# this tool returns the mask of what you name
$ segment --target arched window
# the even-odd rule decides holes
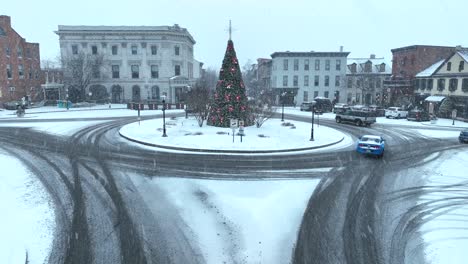
[[[134,102],[138,102],[141,101],[141,94],[140,87],[136,85],[132,87],[132,99]]]
[[[151,98],[154,100],[159,100],[160,98],[160,90],[158,86],[154,86],[151,88],[151,92],[152,96]]]

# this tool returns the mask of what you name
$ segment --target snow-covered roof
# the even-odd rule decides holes
[[[371,73],[378,74],[390,74],[392,73],[391,64],[383,58],[348,58],[347,61],[347,74],[351,74],[354,72],[351,72],[350,65],[354,64],[355,62],[356,66],[356,73],[367,73],[369,72],[365,72],[365,64],[370,61],[372,65],[370,74]],[[383,62],[385,64],[385,68],[383,72],[380,71],[380,64],[381,66]]]
[[[467,63],[468,61],[468,50],[461,50],[463,51],[458,51],[458,53]]]
[[[416,77],[428,77],[432,76],[439,67],[444,63],[445,59],[434,64],[422,71],[417,74]]]
[[[425,101],[432,102],[440,102],[445,99],[445,96],[439,96],[434,95],[430,96],[426,98],[425,97]]]

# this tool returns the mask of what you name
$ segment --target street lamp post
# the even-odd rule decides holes
[[[68,111],[69,109],[69,100],[68,87],[66,90],[66,107]]]
[[[281,121],[284,121],[284,97],[286,94],[286,92],[284,92],[281,94],[282,110],[282,116]]]
[[[166,131],[165,120],[165,112],[166,108],[165,101],[165,96],[161,97],[164,99],[162,99],[163,109],[162,107],[163,115],[163,133],[162,137],[167,137]]]
[[[310,141],[314,141],[314,119],[315,107],[316,101],[312,101],[312,120],[311,118],[312,123],[311,130],[311,134]]]

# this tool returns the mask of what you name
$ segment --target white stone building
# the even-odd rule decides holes
[[[299,104],[312,101],[315,97],[326,97],[333,101],[336,95],[337,102],[346,102],[346,98],[342,95],[345,91],[344,79],[346,75],[346,63],[349,52],[291,52],[287,51],[285,52],[276,52],[271,55],[272,59],[271,87],[277,96],[277,102],[280,102],[281,94],[285,95],[284,101],[286,105],[293,104]]]
[[[59,25],[56,33],[59,37],[61,53],[62,58],[75,55],[81,52],[88,54],[103,54],[104,62],[97,78],[92,79],[87,89],[87,93],[97,87],[105,87],[111,101],[116,103],[134,101],[159,101],[164,94],[168,103],[177,103],[183,100],[185,93],[196,81],[200,77],[202,64],[194,59],[194,47],[195,41],[189,32],[176,24],[172,26],[67,26]]]

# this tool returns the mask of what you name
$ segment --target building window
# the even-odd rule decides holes
[[[445,79],[439,79],[438,82],[438,86],[437,88],[439,91],[443,91],[445,88]]]
[[[336,60],[336,70],[339,71],[341,70],[341,60]]]
[[[447,64],[447,71],[451,71],[451,64],[453,63],[449,62]]]
[[[120,72],[119,65],[112,65],[112,78],[116,79],[120,78]]]
[[[93,55],[97,55],[98,51],[97,46],[94,45],[90,48],[92,49],[92,53]]]
[[[464,78],[462,81],[462,91],[464,92],[468,92],[468,78]]]
[[[348,93],[347,96],[347,102],[349,105],[352,101],[352,93]]]
[[[174,49],[174,54],[177,56],[181,55],[180,54],[180,47],[179,46],[175,46]]]
[[[427,83],[426,89],[428,90],[432,90],[433,86],[433,79],[429,79],[428,78]]]
[[[365,72],[370,73],[368,72],[372,72],[372,63],[369,61],[365,63]]]
[[[23,51],[22,47],[18,46],[17,49],[17,56],[19,57],[23,57]]]
[[[306,75],[304,77],[304,86],[309,86],[309,77],[310,76]]]
[[[33,79],[33,70],[31,67],[29,70],[28,77],[29,79]]]
[[[77,55],[78,53],[78,45],[72,45],[72,53],[73,55]]]
[[[283,70],[286,71],[288,70],[288,61],[289,60],[285,59],[283,61]]]
[[[308,102],[308,91],[304,91],[303,94],[303,100],[304,102]]]
[[[293,77],[293,86],[296,87],[298,86],[298,76],[296,75],[294,76]]]
[[[314,85],[315,87],[319,86],[319,77],[320,76],[316,75],[314,77]]]
[[[382,80],[378,78],[377,80],[376,78],[376,82],[375,85],[376,83],[376,88],[381,88],[382,84]]]
[[[449,89],[452,93],[453,92],[457,90],[458,83],[458,79],[454,78],[452,78],[451,80],[450,78],[449,85]]]
[[[131,65],[132,78],[134,79],[138,79],[139,77],[139,65]]]
[[[324,93],[324,97],[327,98],[329,98],[329,91],[325,91]]]
[[[304,62],[304,70],[308,71],[309,69],[309,59],[305,59]]]
[[[24,68],[22,64],[19,64],[18,66],[18,70],[19,78],[22,79],[24,78]]]
[[[180,65],[175,65],[174,70],[175,68],[175,76],[179,76],[181,73]]]
[[[31,52],[30,48],[27,48],[26,51],[26,57],[31,58]]]
[[[347,80],[347,86],[348,88],[352,88],[353,80],[350,76]]]
[[[463,71],[464,69],[464,61],[460,61],[459,66],[459,72]]]
[[[6,46],[5,49],[6,55],[9,56],[11,55],[11,50],[9,46]]]
[[[112,48],[112,55],[117,55],[118,53],[118,46],[117,45],[113,45]]]
[[[298,59],[294,59],[294,71],[298,71],[299,67],[299,60]]]
[[[6,69],[7,71],[7,78],[10,79],[12,78],[12,73],[11,66],[12,65],[8,64]]]
[[[93,78],[97,79],[100,78],[100,71],[99,66],[93,66],[92,73]]]
[[[159,100],[160,98],[160,90],[158,86],[153,86],[152,89],[152,99],[155,100]]]
[[[340,76],[336,75],[338,76],[335,76],[335,87],[340,87],[341,83],[341,79]]]
[[[381,72],[385,72],[385,65],[386,67],[385,63],[382,63],[379,68],[380,73]]]
[[[358,64],[354,63],[351,65],[351,73],[356,73],[357,71],[357,65]]]
[[[137,45],[132,45],[131,48],[131,54],[133,55],[137,55],[138,54],[138,50]]]
[[[289,76],[285,75],[283,77],[283,87],[287,87],[288,85],[288,77]]]
[[[330,61],[328,58],[325,62],[325,70],[328,71],[330,70]]]
[[[329,75],[325,76],[325,86],[329,86],[329,76],[327,76]]]
[[[151,78],[155,79],[159,78],[159,74],[158,67],[157,65],[151,65]]]
[[[318,93],[320,93],[318,91],[314,91],[314,98],[318,97]]]
[[[317,59],[315,61],[315,70],[318,70],[316,71],[320,70],[320,61],[321,60]]]
[[[356,98],[355,99],[356,103],[360,103],[360,99],[361,95],[360,93],[356,93]]]
[[[426,88],[426,83],[427,83],[426,79],[421,79],[420,85],[420,89],[423,90]]]
[[[151,48],[151,55],[157,55],[157,46],[156,45],[152,45]]]

